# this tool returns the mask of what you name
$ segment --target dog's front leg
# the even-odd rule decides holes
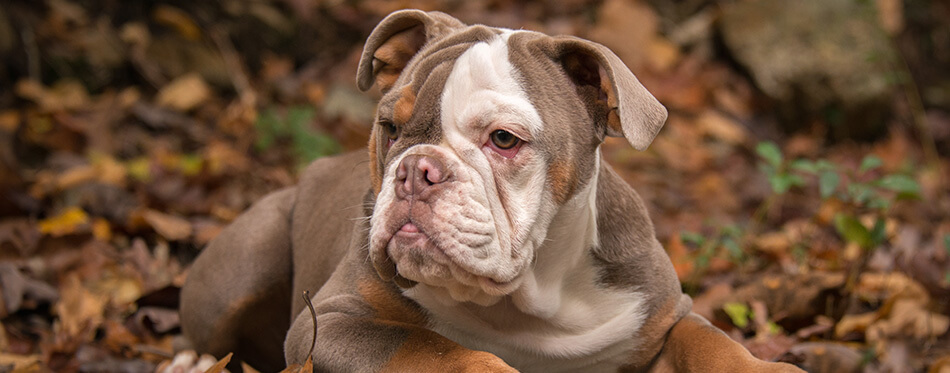
[[[691,313],[676,323],[669,333],[661,353],[650,372],[804,372],[790,364],[765,362],[756,358],[741,345],[731,339],[727,335],[700,316]]]
[[[340,278],[331,279],[326,288],[313,298],[317,315],[317,337],[312,353],[315,371],[344,372],[516,372],[500,358],[490,353],[468,349],[424,327],[425,317],[418,307],[399,294],[393,285],[366,276],[362,280],[348,281],[336,281]],[[295,319],[285,340],[285,355],[288,364],[302,364],[309,354],[314,331],[312,317],[308,309],[304,309]],[[328,291],[338,295],[328,295],[323,292]],[[343,294],[333,290],[344,290]]]

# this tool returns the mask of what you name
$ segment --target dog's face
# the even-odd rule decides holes
[[[496,29],[483,26],[466,26],[445,14],[404,11],[389,15],[372,34],[363,53],[358,80],[364,90],[375,82],[383,91],[370,141],[371,170],[376,200],[370,228],[370,257],[381,276],[407,288],[419,282],[445,291],[456,301],[471,301],[488,306],[517,288],[537,249],[542,248],[552,216],[566,204],[591,204],[584,194],[598,170],[598,147],[605,135],[626,135],[637,147],[645,147],[662,125],[666,112],[611,53],[599,45],[573,38],[556,38],[533,32]]]

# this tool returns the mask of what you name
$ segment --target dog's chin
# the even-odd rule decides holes
[[[521,276],[505,281],[500,281],[490,276],[475,274],[448,256],[443,249],[434,244],[425,233],[404,227],[393,234],[385,248],[385,252],[377,255],[385,255],[395,268],[396,276],[420,284],[438,293],[443,293],[455,302],[470,302],[485,306],[492,305],[518,288]]]

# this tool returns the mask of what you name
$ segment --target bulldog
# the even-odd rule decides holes
[[[614,54],[604,46],[578,38],[465,24],[443,13],[406,10],[390,14],[371,32],[359,63],[357,81],[363,91],[376,84],[382,92],[367,152],[317,160],[305,170],[298,185],[266,196],[231,224],[195,260],[181,295],[182,332],[198,350],[220,356],[229,352],[260,369],[274,371],[312,356],[317,371],[536,371],[540,372],[677,371],[799,371],[791,365],[763,362],[691,310],[691,299],[683,294],[672,265],[658,241],[642,200],[604,161],[598,148],[607,136],[623,136],[634,148],[645,150],[664,123],[668,113]],[[317,328],[304,299],[298,294],[311,290]]]

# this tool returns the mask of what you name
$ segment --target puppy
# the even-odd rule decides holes
[[[301,363],[310,355],[319,371],[584,371],[799,371],[790,365],[762,362],[702,318],[690,312],[691,300],[682,291],[670,261],[658,241],[641,199],[603,160],[598,149],[606,136],[624,136],[635,149],[646,149],[665,121],[667,112],[612,52],[597,43],[570,37],[465,24],[443,13],[406,10],[392,13],[375,28],[365,46],[357,75],[360,90],[376,85],[383,91],[367,152],[317,160],[304,173],[299,184],[266,197],[230,225],[196,260],[181,295],[183,332],[199,350],[220,355],[230,352],[264,370],[279,370],[286,363]],[[315,345],[311,350],[314,330],[311,315],[298,295],[310,289],[318,326]]]

